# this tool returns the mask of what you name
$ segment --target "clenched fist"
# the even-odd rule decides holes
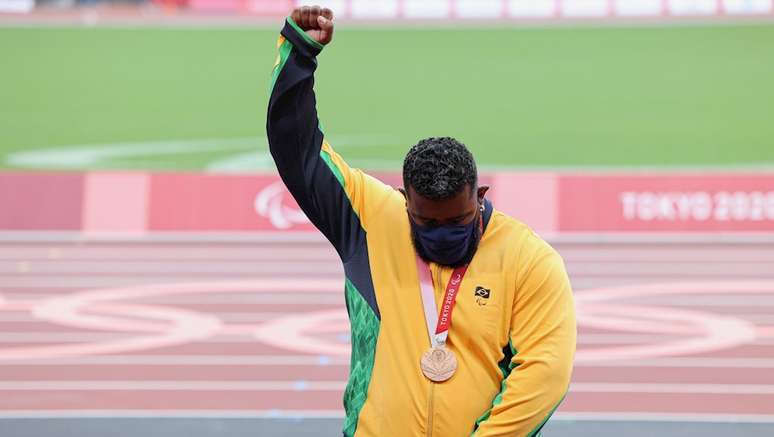
[[[291,14],[292,20],[313,39],[323,45],[327,44],[332,40],[334,28],[333,18],[333,13],[330,9],[317,6],[302,6],[294,9]]]

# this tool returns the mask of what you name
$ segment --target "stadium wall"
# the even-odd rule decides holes
[[[774,0],[317,0],[313,2],[306,0],[190,0],[190,9],[201,11],[238,12],[272,16],[283,16],[295,5],[314,3],[329,7],[337,12],[340,18],[360,20],[446,20],[455,19],[496,20],[519,19],[605,18],[670,17],[769,15],[774,9]]]
[[[276,175],[237,175],[182,173],[93,172],[86,173],[0,172],[0,231],[77,231],[87,233],[144,233],[164,231],[263,232],[315,231]],[[480,183],[492,185],[489,196],[496,208],[518,218],[541,233],[708,233],[774,233],[774,173],[716,173],[712,174],[664,173],[642,175],[529,172],[496,172],[482,175]],[[400,175],[395,172],[375,175],[392,186],[400,185]]]
[[[217,21],[229,17],[247,16],[251,18],[260,17],[272,20],[283,17],[295,6],[305,4],[319,4],[332,8],[340,19],[351,21],[377,22],[446,21],[551,21],[667,19],[774,17],[774,0],[313,0],[151,0],[164,17],[172,19],[176,18],[209,17]],[[134,16],[142,21],[156,21],[153,8],[142,7],[139,3],[129,6],[124,2],[91,7],[60,9],[44,4],[38,8],[33,0],[0,0],[0,19],[12,15],[27,15],[53,19],[60,15],[85,14],[82,19],[91,24],[105,20],[130,20]]]

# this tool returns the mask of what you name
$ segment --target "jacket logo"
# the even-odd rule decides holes
[[[480,286],[476,286],[475,293],[476,303],[480,306],[485,306],[488,302],[490,295],[490,289],[485,288]]]

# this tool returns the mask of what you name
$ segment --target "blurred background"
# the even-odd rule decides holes
[[[283,188],[266,147],[265,116],[277,35],[296,0],[0,0],[0,436],[309,436],[340,435],[343,413],[341,398],[349,367],[349,330],[339,260]],[[774,4],[773,0],[326,0],[338,18],[334,42],[320,55],[316,83],[318,110],[330,142],[347,161],[398,187],[403,155],[419,138],[454,135],[472,149],[495,207],[529,224],[563,254],[575,290],[579,327],[578,353],[571,392],[543,432],[543,436],[774,436]]]

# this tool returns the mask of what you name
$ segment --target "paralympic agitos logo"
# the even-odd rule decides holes
[[[306,216],[296,205],[288,205],[290,196],[286,194],[286,190],[281,181],[276,181],[263,188],[256,196],[254,200],[254,210],[259,216],[266,217],[270,222],[272,226],[278,229],[289,229],[296,225],[306,224],[311,223]]]

